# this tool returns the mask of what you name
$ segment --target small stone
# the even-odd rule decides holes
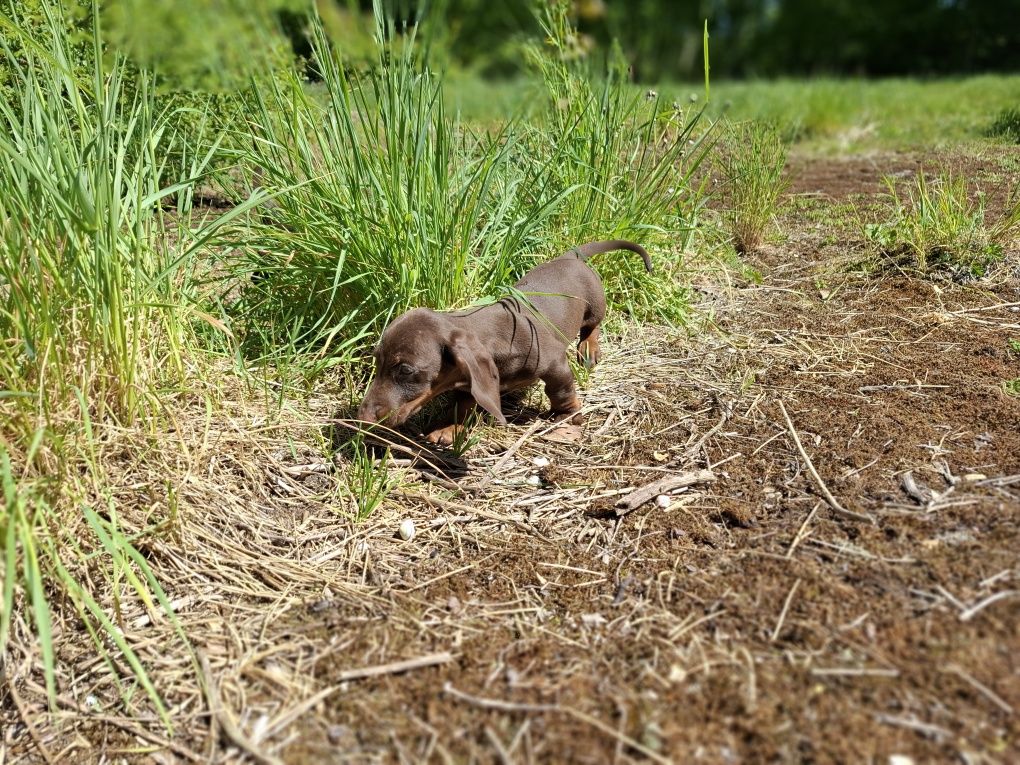
[[[914,765],[914,760],[910,757],[906,755],[896,754],[889,755],[888,765]]]
[[[653,721],[646,726],[642,734],[642,744],[649,749],[656,752],[661,751],[663,744],[662,731],[659,725]]]
[[[656,504],[659,508],[666,509],[670,507],[672,503],[672,499],[667,495],[661,494],[656,497]]]
[[[540,468],[548,466],[550,464],[550,460],[546,457],[538,456],[532,460],[535,466]]]
[[[331,725],[328,729],[327,736],[330,743],[336,747],[344,743],[348,743],[352,737],[352,733],[351,729],[343,725]]]
[[[400,537],[405,541],[410,541],[416,536],[416,529],[413,520],[409,519],[404,519],[399,525],[398,530]]]
[[[984,480],[988,477],[984,474],[974,472],[976,473],[969,473],[964,475],[963,480],[967,482],[975,482]]]
[[[526,480],[526,484],[533,486],[537,486],[536,487],[541,485],[541,478],[536,474],[534,475],[530,475]]]

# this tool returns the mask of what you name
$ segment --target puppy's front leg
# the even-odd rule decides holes
[[[467,392],[456,392],[454,396],[454,404],[450,411],[439,421],[447,423],[434,428],[426,437],[426,441],[442,446],[450,446],[454,444],[458,437],[467,433],[466,421],[472,413],[476,411],[477,407],[475,399]]]
[[[550,401],[550,417],[556,421],[568,420],[575,422],[580,419],[579,414],[581,407],[581,403],[578,397],[574,377],[568,363],[564,357],[562,364],[558,364],[552,371],[542,378],[545,385],[545,391]]]

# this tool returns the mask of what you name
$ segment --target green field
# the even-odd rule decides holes
[[[889,78],[872,80],[820,78],[801,80],[739,81],[712,81],[707,116],[711,119],[770,121],[780,128],[785,138],[806,153],[830,155],[886,150],[937,149],[1002,142],[1004,136],[995,134],[994,126],[1002,113],[1020,108],[1020,75],[984,75],[967,77],[932,79]],[[531,81],[487,82],[464,75],[450,77],[445,88],[450,102],[468,121],[497,121],[528,110],[540,85]],[[705,101],[704,83],[663,83],[653,88],[634,86],[634,92],[656,91],[666,103],[676,103],[685,110],[699,108]]]

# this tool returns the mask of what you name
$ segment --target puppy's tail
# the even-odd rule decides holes
[[[642,257],[647,271],[651,273],[653,269],[649,254],[642,246],[627,240],[614,240],[598,241],[587,243],[574,248],[569,252],[577,255],[580,260],[586,260],[595,255],[606,252],[617,250],[627,250],[637,253]]]

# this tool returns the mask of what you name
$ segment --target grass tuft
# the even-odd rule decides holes
[[[987,130],[987,134],[991,137],[998,138],[1015,143],[1020,143],[1020,108],[1007,108],[1000,111]]]
[[[755,252],[765,241],[768,228],[775,220],[782,206],[781,198],[791,182],[784,174],[788,152],[788,147],[772,124],[757,122],[731,123],[727,128],[725,140],[716,156],[722,179],[725,208],[723,216],[736,250],[740,254]]]
[[[891,219],[864,226],[865,235],[879,254],[897,264],[915,268],[920,272],[947,271],[961,277],[982,276],[990,266],[1002,260],[1005,249],[1020,232],[1020,184],[1014,187],[1002,215],[990,225],[986,220],[985,199],[981,193],[973,193],[964,179],[946,171],[931,178],[920,172],[904,198],[891,177],[885,179],[893,209]]]

